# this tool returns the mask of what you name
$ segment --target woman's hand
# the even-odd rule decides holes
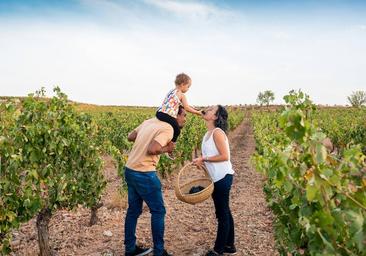
[[[201,168],[203,165],[203,157],[200,157],[193,159],[193,165],[194,163],[197,167]]]

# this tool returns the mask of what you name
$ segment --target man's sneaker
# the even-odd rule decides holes
[[[126,251],[125,256],[141,256],[146,255],[153,251],[153,249],[151,248],[145,248],[138,246],[136,246],[135,251],[132,253],[127,253]]]
[[[173,256],[173,255],[169,253],[165,250],[164,251],[162,255],[163,256]]]
[[[217,253],[217,252],[213,250],[209,250],[205,255],[206,256],[223,256],[223,254]]]
[[[225,246],[224,249],[224,253],[230,255],[234,255],[238,252],[237,251],[235,247],[236,246]]]

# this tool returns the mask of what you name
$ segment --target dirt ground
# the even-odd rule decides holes
[[[231,208],[235,224],[236,244],[238,255],[279,255],[275,249],[272,228],[272,215],[266,204],[262,190],[263,177],[250,166],[250,157],[255,149],[255,143],[249,119],[245,119],[243,123],[235,130],[229,134],[232,161],[235,174],[231,194]],[[111,256],[124,255],[123,235],[124,229],[124,219],[127,205],[126,198],[121,196],[118,191],[121,181],[111,158],[105,157],[105,171],[108,183],[103,199],[104,206],[98,210],[99,221],[96,225],[89,227],[90,210],[82,208],[72,212],[64,211],[58,211],[52,218],[50,225],[50,233],[51,245],[57,255],[74,255]],[[202,203],[193,206],[177,200],[174,193],[174,183],[177,173],[166,179],[162,180],[164,197],[167,210],[165,236],[165,244],[168,251],[177,256],[189,255],[194,256],[204,255],[206,251],[212,247],[215,239],[217,225],[214,213],[214,206],[211,198]],[[14,237],[12,243],[13,251],[12,255],[38,255],[37,233],[35,227],[35,218],[22,226],[19,230],[14,232]],[[146,205],[138,223],[137,234],[138,242],[147,246],[152,246],[152,241],[150,227],[150,214]]]

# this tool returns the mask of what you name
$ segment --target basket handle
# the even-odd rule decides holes
[[[178,184],[180,184],[180,179],[183,172],[183,171],[187,169],[187,167],[193,165],[193,162],[191,162],[187,163],[182,169],[181,168],[178,174],[178,180],[177,178]],[[210,179],[212,178],[209,176],[207,168],[206,169],[205,165],[202,165],[202,167],[205,173],[205,176],[209,178]],[[180,188],[179,189],[180,191]]]

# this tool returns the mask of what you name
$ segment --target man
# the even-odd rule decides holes
[[[135,142],[129,156],[125,168],[125,178],[128,188],[128,208],[125,221],[125,255],[130,256],[145,255],[151,252],[152,248],[143,248],[136,245],[136,238],[135,234],[136,230],[137,220],[142,212],[143,200],[150,209],[151,217],[151,223],[154,247],[154,256],[170,256],[164,248],[164,234],[165,210],[160,181],[156,173],[156,166],[160,158],[160,154],[172,152],[176,145],[171,141],[173,137],[173,130],[172,125],[154,118],[144,121],[144,122],[128,135],[128,140]],[[180,107],[177,118],[178,125],[183,129],[186,119],[186,113],[183,107]]]

